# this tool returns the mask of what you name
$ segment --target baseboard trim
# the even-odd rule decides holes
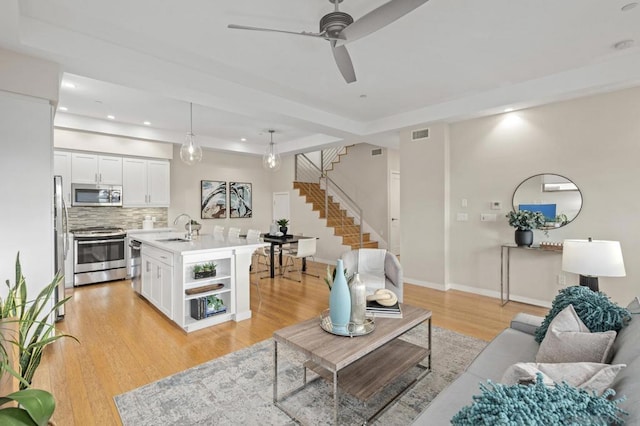
[[[234,321],[237,322],[249,319],[252,317],[252,313],[249,309],[249,311],[243,312],[239,312],[235,314],[235,316]]]
[[[455,290],[488,297],[500,300],[501,298],[499,291],[474,287],[453,283],[446,284],[441,284],[408,278],[404,278],[404,282],[411,284],[429,288],[442,291]],[[541,307],[550,308],[551,306],[551,302],[512,294],[509,301],[513,301]]]

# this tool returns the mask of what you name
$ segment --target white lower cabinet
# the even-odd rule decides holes
[[[236,314],[235,273],[235,258],[232,250],[217,250],[195,254],[176,254],[143,243],[141,251],[142,271],[142,283],[141,294],[160,311],[186,331],[190,332],[235,319]],[[215,273],[210,270],[215,264]]]
[[[150,247],[143,244],[141,256],[142,266],[142,295],[158,309],[169,318],[173,319],[173,299],[174,257],[173,253],[153,247]]]
[[[174,295],[176,316],[175,320],[185,331],[190,332],[234,319],[236,311],[235,280],[235,267],[233,251],[215,251],[206,253],[183,255],[181,259],[180,271],[182,286],[176,286]],[[210,269],[211,264],[215,264],[215,276],[211,276]]]

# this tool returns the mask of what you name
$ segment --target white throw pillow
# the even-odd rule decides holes
[[[506,370],[500,382],[509,385],[535,382],[537,373],[542,373],[543,383],[549,387],[557,383],[567,382],[569,385],[591,391],[595,391],[600,395],[606,391],[611,385],[619,371],[627,365],[619,364],[614,365],[599,363],[581,362],[579,363],[518,363],[511,366]]]
[[[605,363],[609,361],[613,344],[616,336],[616,331],[609,331],[597,333],[591,333],[576,313],[572,305],[569,305],[556,316],[551,323],[543,340],[540,345],[536,358],[537,363],[559,363],[588,362]]]

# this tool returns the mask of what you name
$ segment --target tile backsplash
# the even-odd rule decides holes
[[[83,228],[97,226],[110,226],[121,227],[125,229],[141,229],[143,219],[147,216],[155,217],[156,221],[153,226],[159,228],[167,227],[168,215],[168,208],[133,208],[111,207],[72,207],[68,209],[69,217],[69,229]]]

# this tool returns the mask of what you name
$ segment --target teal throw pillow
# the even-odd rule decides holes
[[[529,385],[514,385],[494,384],[489,380],[488,385],[480,384],[482,395],[473,397],[474,403],[461,409],[451,420],[452,425],[457,426],[504,425],[508,426],[569,425],[598,425],[625,424],[621,416],[628,414],[617,405],[625,399],[610,400],[609,397],[616,394],[611,388],[599,396],[595,393],[573,387],[565,383],[549,386],[544,385],[542,375],[538,372],[536,383]]]
[[[556,315],[569,305],[573,305],[575,311],[586,326],[591,332],[603,332],[612,330],[617,332],[631,320],[631,316],[628,310],[619,306],[610,300],[608,296],[601,292],[595,292],[584,286],[574,286],[561,289],[552,303],[551,309],[544,319],[541,325],[535,332],[535,339],[539,344],[544,339],[549,325]]]

